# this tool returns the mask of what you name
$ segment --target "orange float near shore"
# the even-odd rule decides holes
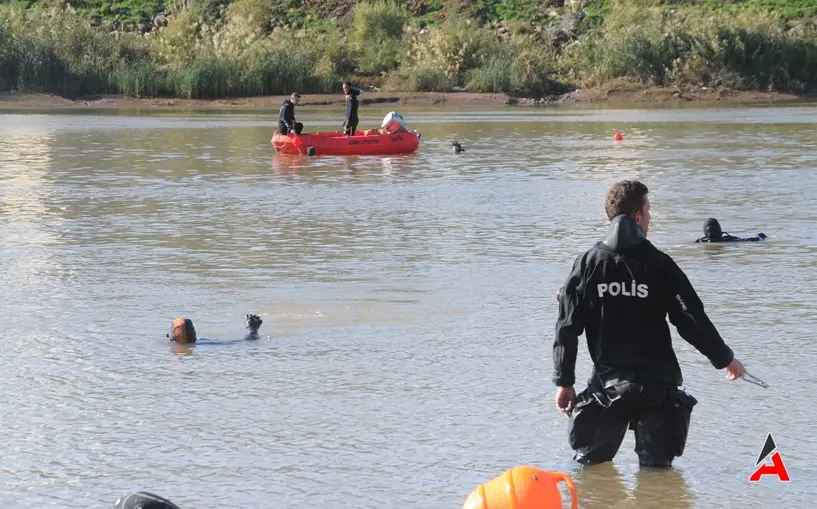
[[[463,509],[563,509],[562,500],[558,485],[562,481],[566,483],[571,493],[571,509],[578,509],[578,500],[575,485],[569,476],[560,472],[547,471],[531,466],[520,466],[509,470],[490,481],[475,488],[468,497],[463,505]]]
[[[353,136],[345,136],[343,132],[335,132],[300,134],[291,133],[284,135],[276,131],[271,139],[271,143],[277,152],[285,154],[322,155],[387,155],[411,153],[417,150],[420,140],[420,136],[414,132],[408,130],[391,134],[377,129],[363,131],[356,131]]]

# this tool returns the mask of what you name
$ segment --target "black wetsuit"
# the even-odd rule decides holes
[[[704,237],[700,238],[695,241],[697,243],[710,243],[733,242],[753,242],[765,240],[767,237],[763,232],[754,237],[744,238],[733,236],[727,233],[723,232],[719,223],[716,218],[708,218],[703,225]]]
[[[344,126],[344,134],[349,135],[354,135],[357,129],[359,123],[358,112],[360,91],[355,89],[350,89],[349,93],[346,96],[346,108]]]
[[[119,498],[114,505],[115,509],[179,509],[179,507],[167,499],[151,493],[142,491],[130,494]]]
[[[189,319],[185,319],[185,323],[187,344],[231,344],[238,341],[229,341],[214,339],[202,338],[198,338],[193,322]],[[245,325],[249,332],[240,341],[255,340],[261,339],[258,331],[263,322],[260,318],[254,315],[248,315]],[[176,331],[172,331],[171,334],[166,335],[172,342],[177,342]]]
[[[288,134],[290,130],[295,130],[295,116],[294,111],[295,105],[290,99],[286,99],[282,104],[279,112],[278,125],[278,129],[281,134]]]
[[[759,233],[758,236],[745,238],[733,236],[725,232],[723,232],[720,237],[713,237],[705,236],[696,240],[695,243],[717,243],[740,242],[756,242],[765,240],[767,237],[763,232]]]
[[[206,338],[199,338],[196,342],[197,345],[217,345],[234,344],[238,343],[242,341],[251,341],[260,339],[260,336],[257,330],[252,330],[239,340],[226,340]]]
[[[670,256],[660,251],[649,242],[640,226],[627,216],[619,216],[612,221],[606,237],[577,258],[558,298],[559,308],[553,352],[555,385],[565,387],[575,385],[575,366],[578,349],[578,338],[584,331],[594,369],[587,388],[578,394],[570,422],[569,444],[577,453],[575,459],[581,463],[595,463],[612,460],[621,444],[629,424],[636,434],[636,449],[641,465],[669,467],[674,457],[680,456],[686,443],[686,430],[695,399],[677,388],[684,382],[673,347],[667,316],[683,338],[707,357],[715,368],[723,369],[733,360],[733,352],[724,342],[706,314],[702,303],[686,276]]]

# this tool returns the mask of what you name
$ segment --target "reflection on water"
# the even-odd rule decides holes
[[[38,245],[54,241],[54,235],[40,224],[49,211],[48,183],[47,179],[50,168],[52,145],[54,138],[53,133],[41,131],[34,126],[4,133],[3,142],[0,146],[0,158],[4,163],[4,170],[0,178],[0,210],[7,224],[7,240],[11,242]]]
[[[72,271],[62,265],[58,246],[61,242],[60,232],[64,223],[64,207],[57,203],[51,189],[52,169],[55,135],[35,122],[22,122],[13,129],[2,133],[0,145],[0,214],[4,223],[0,235],[3,246],[3,254],[0,258],[0,282],[5,298],[12,302],[26,301],[34,297],[30,288],[38,284],[43,291],[60,292],[65,285],[70,284]],[[36,303],[25,310],[35,315]]]
[[[606,231],[603,198],[613,180],[638,177],[649,185],[653,207],[650,240],[673,256],[690,278],[725,339],[753,373],[799,402],[809,402],[816,343],[807,335],[814,321],[817,239],[814,108],[649,111],[540,109],[400,111],[424,136],[417,154],[388,157],[278,157],[269,143],[275,115],[252,114],[216,116],[0,115],[0,326],[4,333],[3,369],[0,373],[0,420],[5,448],[0,471],[0,500],[5,508],[108,508],[119,495],[141,488],[160,493],[184,507],[260,507],[272,500],[282,507],[459,507],[473,487],[520,463],[569,472],[577,481],[582,507],[806,507],[817,491],[805,481],[816,474],[811,441],[816,413],[805,403],[781,414],[777,394],[743,382],[728,382],[690,344],[675,340],[688,391],[698,398],[686,451],[672,472],[639,472],[629,436],[613,464],[577,470],[566,442],[566,422],[552,407],[550,343],[556,311],[554,296],[576,256]],[[244,315],[252,311],[264,318],[260,341],[188,346],[169,344],[165,335],[174,317],[189,316],[202,337],[230,340],[244,336]],[[767,432],[773,432],[793,479],[791,486],[747,482]],[[763,230],[771,240],[751,245],[695,245],[706,217],[718,217],[725,231],[745,237]],[[337,127],[337,112],[304,110],[308,130]],[[366,106],[361,125],[377,124],[391,108]],[[577,366],[578,380],[590,373],[583,348]],[[452,154],[454,138],[468,151]],[[613,130],[624,133],[624,142],[612,142]]]
[[[579,492],[580,506],[584,509],[661,509],[667,507],[678,509],[690,509],[695,507],[695,497],[682,472],[677,469],[669,469],[665,470],[651,469],[637,470],[631,477],[623,475],[612,462],[578,469],[572,476]]]

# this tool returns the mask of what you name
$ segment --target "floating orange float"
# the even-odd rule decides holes
[[[563,509],[562,500],[558,485],[562,481],[566,483],[571,493],[571,509],[578,509],[578,500],[575,485],[569,476],[561,472],[546,471],[533,466],[518,466],[505,472],[492,480],[475,488],[468,497],[463,505],[463,509]]]

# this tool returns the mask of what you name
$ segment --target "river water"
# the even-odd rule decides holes
[[[0,327],[3,349],[0,376],[0,500],[4,508],[106,508],[124,493],[145,489],[187,508],[460,508],[471,489],[514,466],[527,464],[568,473],[577,482],[581,508],[654,508],[809,507],[817,492],[817,409],[813,403],[817,269],[817,107],[755,107],[725,109],[404,109],[407,124],[423,134],[420,150],[410,157],[277,157],[270,143],[276,111],[227,114],[8,113],[0,116]],[[613,464],[580,470],[571,462],[565,419],[553,407],[551,343],[557,310],[554,295],[577,255],[601,237],[606,228],[604,194],[614,180],[639,178],[649,186],[652,206],[651,240],[685,269],[720,331],[750,371],[780,391],[730,381],[672,330],[688,391],[698,398],[686,451],[670,472],[639,472],[630,432]],[[259,342],[173,348],[165,336],[174,317],[188,316],[204,338],[240,339],[245,313],[258,313],[264,321]],[[788,468],[792,482],[747,482],[770,431]],[[766,244],[708,246],[693,243],[710,215],[734,235],[768,234]],[[299,115],[307,131],[338,129],[342,111],[304,109]],[[361,128],[375,127],[391,107],[363,106]],[[590,363],[582,341],[576,377],[586,380]],[[461,155],[451,153],[454,138],[467,148]],[[625,141],[613,143],[613,130],[621,130]]]

